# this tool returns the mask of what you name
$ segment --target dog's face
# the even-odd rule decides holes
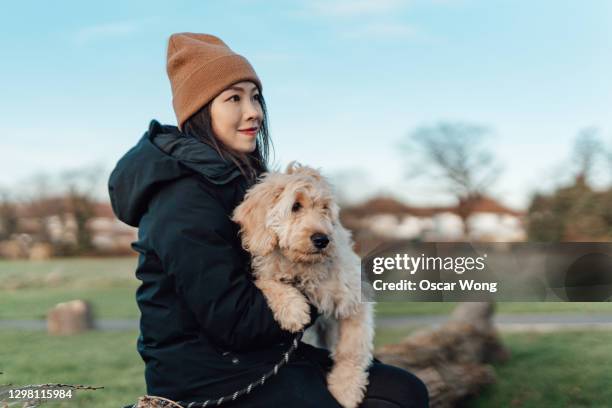
[[[241,226],[241,232],[244,247],[254,255],[267,255],[275,249],[280,250],[283,255],[294,262],[320,262],[331,256],[335,249],[334,230],[338,224],[338,207],[334,200],[330,186],[317,170],[291,164],[285,173],[271,173],[246,193],[244,201],[235,209],[233,220]]]

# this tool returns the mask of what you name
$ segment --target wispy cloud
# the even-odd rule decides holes
[[[378,22],[374,23],[366,24],[357,28],[345,31],[342,34],[343,37],[352,39],[367,38],[378,38],[409,39],[423,38],[423,34],[416,26],[405,23],[389,23]]]
[[[262,51],[252,53],[249,58],[258,61],[268,63],[281,63],[294,61],[302,59],[304,56],[293,52],[279,51]]]
[[[301,9],[297,14],[310,17],[316,16],[321,17],[347,17],[392,15],[410,6],[457,6],[465,4],[467,0],[303,0]]]
[[[430,3],[434,5],[450,6],[454,6],[463,5],[465,2],[465,0],[426,0]]]
[[[355,39],[411,40],[429,43],[436,43],[442,40],[430,34],[414,24],[406,22],[405,20],[411,9],[422,6],[455,4],[466,0],[325,0],[303,0],[301,9],[292,14],[310,19],[318,17],[334,23],[330,28],[338,37],[350,40]]]
[[[156,20],[156,18],[148,18],[146,19],[127,21],[103,23],[82,28],[75,33],[73,37],[74,42],[78,45],[83,45],[92,41],[105,38],[122,37],[129,35],[143,28],[143,26]]]
[[[303,14],[313,15],[325,17],[343,17],[366,16],[376,14],[388,14],[403,8],[410,2],[406,0],[335,0],[330,1],[314,0],[304,2]]]

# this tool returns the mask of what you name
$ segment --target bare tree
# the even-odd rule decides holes
[[[18,225],[18,215],[15,201],[10,199],[9,192],[2,190],[0,193],[0,240],[8,239],[17,231]]]
[[[25,183],[28,187],[23,200],[28,209],[29,216],[37,221],[40,227],[37,232],[37,239],[43,242],[51,242],[51,234],[47,226],[47,218],[52,215],[58,214],[62,206],[60,200],[52,196],[51,191],[51,176],[41,173],[33,176]]]
[[[478,199],[481,198],[500,173],[500,168],[495,162],[493,154],[484,147],[484,138],[491,132],[488,128],[474,124],[462,123],[441,122],[436,125],[429,127],[420,127],[408,135],[408,139],[401,145],[402,151],[416,159],[409,162],[408,177],[428,175],[435,183],[442,182],[442,187],[456,198],[458,202],[458,214],[463,222],[464,235],[469,235],[469,226],[467,221]]]
[[[587,184],[594,168],[602,157],[601,156],[604,152],[604,147],[602,142],[599,137],[598,129],[594,127],[588,127],[579,132],[574,145],[572,161],[576,164],[577,170],[575,178],[576,184]]]
[[[66,205],[66,212],[73,215],[76,225],[77,253],[85,253],[93,249],[92,234],[89,228],[89,222],[95,215],[95,194],[96,188],[101,179],[103,173],[103,169],[100,165],[95,165],[90,167],[77,169],[64,172],[61,177],[62,183],[67,190],[66,195],[67,200]]]

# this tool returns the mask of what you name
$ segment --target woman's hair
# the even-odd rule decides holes
[[[268,165],[270,149],[273,148],[268,129],[268,117],[265,102],[263,96],[260,91],[259,98],[263,113],[263,119],[258,132],[256,140],[256,146],[254,151],[249,153],[236,152],[225,145],[220,139],[215,136],[212,126],[212,121],[210,111],[212,101],[208,103],[198,111],[187,119],[183,124],[183,132],[214,148],[224,160],[232,161],[246,178],[249,185],[254,184],[258,176],[262,173],[268,171]]]

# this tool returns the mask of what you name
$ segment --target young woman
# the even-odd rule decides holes
[[[231,394],[257,380],[283,358],[294,336],[280,328],[259,289],[253,284],[249,270],[249,254],[242,249],[237,226],[229,218],[259,174],[266,171],[269,148],[268,124],[261,82],[247,60],[230,49],[217,36],[180,32],[169,37],[167,65],[178,127],[162,125],[154,120],[137,145],[122,157],[110,176],[109,191],[114,212],[121,221],[138,228],[138,239],[132,247],[140,253],[136,275],[142,282],[136,294],[141,316],[137,349],[145,363],[145,377],[148,394],[188,404]],[[222,404],[228,407],[340,407],[326,387],[326,373],[333,364],[328,351],[301,342],[288,363],[261,386],[236,399]],[[404,370],[375,361],[370,368],[370,383],[362,407],[426,407],[428,403],[427,389],[418,378]],[[316,309],[311,308],[311,325],[317,317]]]

